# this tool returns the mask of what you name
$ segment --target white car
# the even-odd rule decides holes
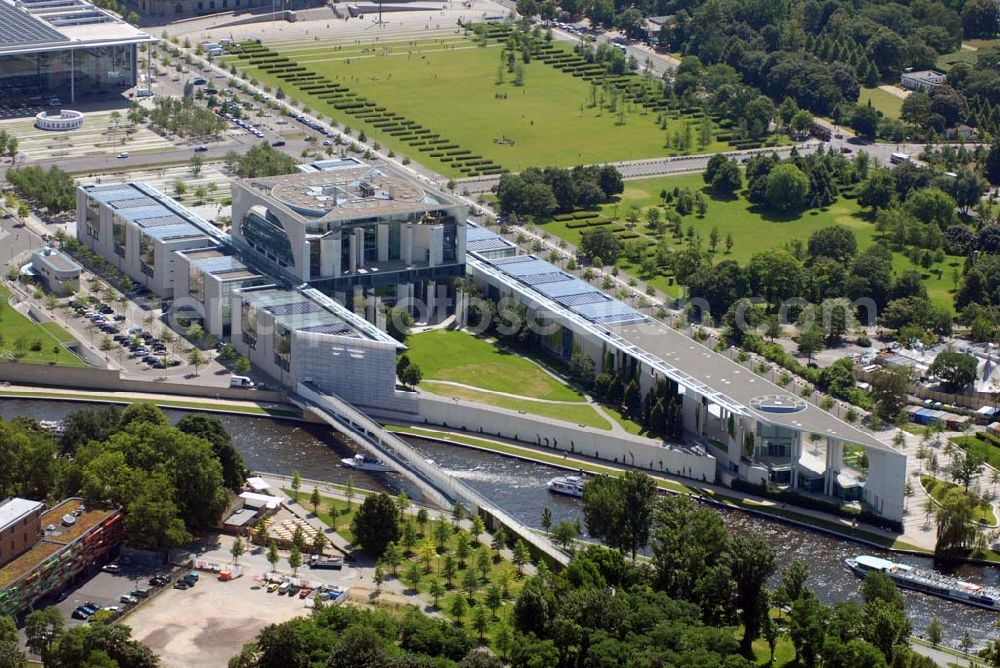
[[[137,599],[135,597],[127,594],[120,596],[120,602],[127,604],[133,604],[137,603]]]
[[[128,152],[121,152],[123,153],[119,153],[116,157],[119,159],[126,159],[130,156]]]

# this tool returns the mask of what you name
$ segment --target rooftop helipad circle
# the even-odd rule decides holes
[[[807,402],[802,398],[789,394],[762,395],[752,398],[749,403],[752,408],[761,412],[786,414],[799,412],[803,410],[807,407]]]

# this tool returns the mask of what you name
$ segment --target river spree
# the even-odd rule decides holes
[[[544,486],[548,479],[562,472],[550,466],[526,462],[494,454],[421,439],[409,439],[422,454],[529,526],[540,527],[541,511],[546,505],[552,510],[554,521],[582,518],[578,500],[550,495]],[[291,421],[219,414],[250,469],[288,475],[297,470],[305,478],[344,483],[352,473],[340,464],[340,459],[354,452],[327,428]],[[779,555],[779,564],[786,564],[797,556],[810,566],[810,585],[825,603],[859,597],[860,580],[844,568],[843,559],[860,554],[875,554],[899,561],[931,568],[931,559],[898,555],[734,511],[719,511],[731,530],[764,534]],[[937,616],[945,627],[947,642],[955,647],[966,629],[978,646],[999,635],[994,625],[1000,618],[996,613],[904,590],[908,613],[913,621],[914,634],[919,635],[932,617]],[[88,405],[64,402],[0,399],[0,417],[6,419],[25,414],[40,419],[57,420]],[[1000,580],[1000,571],[993,567],[963,567],[957,575],[974,582],[997,585]],[[353,472],[354,485],[370,489],[399,488],[399,480]],[[167,409],[167,416],[174,422],[186,413]]]

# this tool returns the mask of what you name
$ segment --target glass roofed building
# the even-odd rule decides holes
[[[41,105],[59,106],[119,94],[137,84],[137,45],[158,40],[85,0],[0,0],[0,105]]]

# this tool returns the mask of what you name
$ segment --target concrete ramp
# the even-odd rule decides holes
[[[569,557],[544,536],[537,533],[498,508],[462,481],[451,476],[423,457],[411,446],[398,436],[387,431],[374,420],[337,396],[321,392],[307,383],[299,383],[291,401],[303,409],[309,420],[325,422],[364,447],[372,455],[383,461],[416,484],[428,500],[444,509],[450,508],[456,501],[482,515],[489,526],[502,525],[529,544],[535,551],[542,554],[554,563],[565,567],[569,562]]]

